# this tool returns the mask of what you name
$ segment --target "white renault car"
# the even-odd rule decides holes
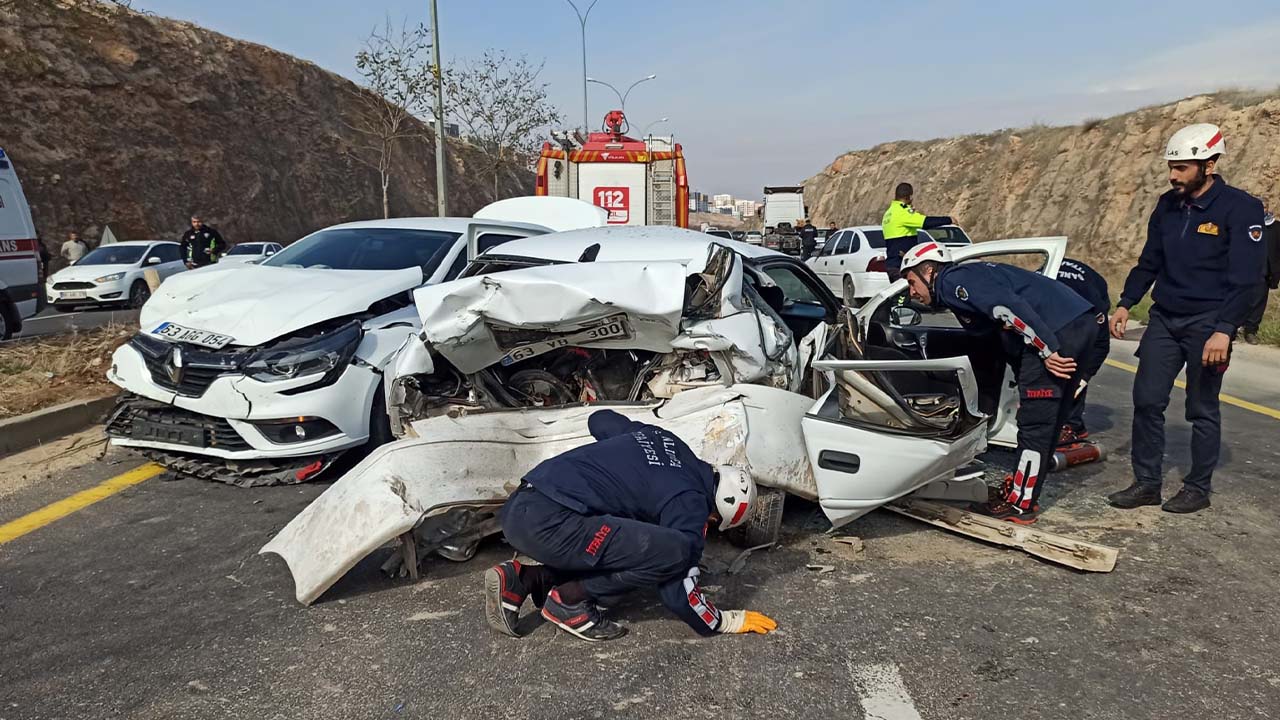
[[[187,269],[182,259],[178,243],[170,241],[127,241],[101,246],[87,253],[76,263],[53,274],[47,282],[47,302],[60,311],[70,311],[82,306],[123,305],[133,308],[141,308],[152,295],[144,273],[149,269],[155,270],[162,281]]]
[[[411,291],[456,277],[473,254],[513,239],[551,232],[552,227],[491,219],[447,218],[408,218],[349,223],[322,229],[287,247],[259,265],[215,265],[177,277],[163,285],[141,312],[139,333],[115,353],[107,378],[125,390],[106,429],[115,444],[132,448],[178,472],[245,486],[305,481],[317,475],[345,451],[367,444],[375,446],[390,438],[381,385],[385,367],[406,339],[419,333],[420,324]],[[604,223],[602,210],[591,208],[590,222]]]
[[[896,282],[853,315],[796,257],[676,228],[620,227],[574,231],[512,241],[477,257],[459,280],[414,291],[421,327],[386,369],[387,404],[399,441],[383,446],[342,477],[262,549],[284,557],[294,577],[298,600],[308,604],[374,548],[399,541],[410,573],[427,552],[465,560],[484,536],[497,531],[496,510],[528,470],[544,459],[591,441],[586,417],[606,405],[634,419],[661,425],[681,436],[706,462],[744,466],[762,487],[761,499],[737,541],[752,546],[775,533],[786,493],[817,501],[835,527],[845,524],[882,505],[938,481],[951,481],[992,441],[1009,442],[1018,397],[999,342],[966,334],[948,311],[924,314],[897,306],[907,282]],[[996,241],[955,252],[959,261],[1032,254],[1047,274],[1054,275],[1065,251],[1066,238]],[[359,527],[349,520],[360,507]]]

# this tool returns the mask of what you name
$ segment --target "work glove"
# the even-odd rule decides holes
[[[777,625],[776,621],[758,612],[742,610],[721,611],[721,619],[716,632],[728,634],[734,634],[753,633],[766,634],[776,629]]]

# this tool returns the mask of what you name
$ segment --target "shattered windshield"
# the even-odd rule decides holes
[[[426,230],[391,228],[334,228],[317,232],[284,249],[261,264],[265,267],[284,267],[351,270],[393,270],[420,267],[426,276],[434,272],[459,237],[461,233]]]

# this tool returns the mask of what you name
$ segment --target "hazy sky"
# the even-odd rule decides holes
[[[693,189],[755,199],[763,185],[796,183],[820,170],[841,152],[895,139],[919,139],[1043,123],[1071,123],[1222,87],[1273,87],[1280,83],[1280,2],[1273,0],[1190,1],[1082,0],[1067,3],[1027,0],[873,2],[869,0],[598,0],[587,24],[588,74],[621,87],[654,72],[659,78],[636,87],[628,99],[628,115],[636,129],[665,115],[671,122],[653,129],[673,133],[684,146]],[[386,18],[428,21],[427,0],[135,0],[136,5],[161,15],[190,20],[234,37],[262,43],[354,78],[353,55],[368,32]],[[579,22],[566,0],[438,0],[444,61],[475,56],[492,46],[542,62],[552,98],[572,126],[582,124],[582,73]],[[609,89],[591,84],[589,117],[592,128],[618,101]]]

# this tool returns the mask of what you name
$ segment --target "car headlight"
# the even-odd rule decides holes
[[[120,272],[99,277],[94,279],[94,283],[105,283],[117,281],[123,279],[127,273],[124,272]]]
[[[272,382],[319,374],[334,375],[334,379],[352,359],[361,338],[361,326],[359,321],[354,320],[339,328],[321,336],[286,341],[258,353],[244,368],[245,375],[263,382]]]

